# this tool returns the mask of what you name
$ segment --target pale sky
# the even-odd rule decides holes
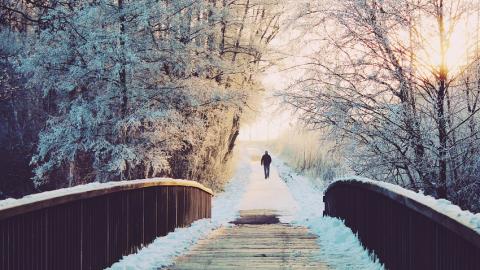
[[[263,141],[275,139],[286,130],[295,119],[289,109],[284,105],[279,105],[279,99],[272,96],[275,91],[283,88],[288,85],[288,81],[276,67],[274,67],[267,72],[266,72],[262,79],[262,83],[266,92],[260,111],[255,122],[241,127],[240,131],[239,140],[243,141],[252,140],[256,141],[261,140]]]
[[[305,56],[310,54],[316,50],[317,44],[311,41],[314,37],[310,35],[299,38],[300,32],[287,26],[283,26],[289,28],[280,32],[281,34],[270,43],[272,51],[276,51],[271,55],[266,57],[278,57],[278,52],[282,52],[282,56],[290,55],[282,60],[278,61],[277,65],[271,67],[265,71],[261,79],[262,84],[266,92],[260,111],[255,122],[241,127],[240,131],[239,140],[274,140],[297,121],[290,108],[285,105],[278,105],[281,101],[278,97],[274,97],[275,92],[284,89],[304,72],[300,69],[291,69],[281,70],[286,67],[290,67],[302,64],[309,61]]]

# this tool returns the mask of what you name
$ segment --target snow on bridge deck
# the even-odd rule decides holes
[[[199,220],[187,228],[180,228],[166,236],[158,238],[150,245],[112,265],[111,270],[150,269],[305,269],[383,269],[382,265],[375,261],[362,246],[354,234],[340,220],[323,216],[322,189],[312,185],[310,179],[297,175],[290,168],[273,156],[270,179],[264,180],[260,159],[263,149],[240,147],[241,156],[235,176],[226,187],[225,191],[216,195],[212,203],[212,218],[208,220]]]
[[[294,199],[287,186],[280,178],[276,170],[272,170],[269,178],[265,180],[258,157],[259,152],[254,149],[248,149],[251,169],[250,181],[239,205],[239,218],[233,222],[235,226],[223,226],[215,231],[206,238],[201,240],[188,252],[176,260],[174,264],[166,269],[327,269],[326,265],[318,260],[319,247],[317,243],[317,237],[304,227],[289,224],[298,208],[298,204]]]
[[[201,240],[185,255],[177,258],[175,264],[167,269],[180,269],[184,270],[193,269],[275,269],[328,269],[325,264],[317,259],[316,254],[320,250],[317,241],[317,237],[306,228],[282,223],[273,215],[266,215],[264,210],[254,210],[246,212],[242,211],[237,223],[242,223],[231,227],[223,227],[213,232],[208,238]]]

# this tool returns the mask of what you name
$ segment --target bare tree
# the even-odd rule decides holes
[[[353,1],[346,0],[309,5],[307,11],[299,18],[300,24],[315,26],[311,31],[304,31],[316,41],[318,49],[310,55],[307,64],[303,65],[305,76],[290,87],[285,93],[285,101],[296,108],[306,123],[317,128],[328,128],[329,132],[342,139],[339,143],[351,146],[348,158],[351,166],[357,173],[382,180],[391,181],[417,190],[422,189],[439,197],[456,200],[457,184],[468,166],[461,161],[478,155],[475,126],[478,119],[478,89],[463,79],[478,63],[478,55],[464,49],[478,43],[478,38],[469,40],[463,47],[464,40],[457,39],[478,32],[478,27],[473,31],[461,27],[467,20],[474,21],[471,10],[479,10],[476,1],[462,0],[452,1],[428,0],[379,1],[375,0]]]

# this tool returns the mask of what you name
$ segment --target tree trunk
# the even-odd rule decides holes
[[[126,116],[128,108],[128,97],[126,79],[126,68],[125,45],[125,17],[123,13],[124,6],[123,4],[123,0],[117,0],[118,9],[121,14],[120,17],[120,34],[119,41],[121,56],[120,61],[121,67],[119,73],[119,80],[121,95],[121,117],[123,118]]]
[[[437,21],[439,29],[440,41],[440,53],[441,61],[438,74],[438,85],[436,105],[437,114],[439,147],[438,149],[439,155],[438,159],[439,169],[438,173],[437,196],[440,198],[447,198],[447,142],[448,140],[446,128],[446,117],[444,105],[447,88],[447,82],[448,72],[446,62],[446,37],[443,12],[443,0],[440,0],[437,9]]]
[[[227,24],[225,16],[222,16],[221,25],[221,38],[219,46],[220,55],[223,56],[225,52],[225,39]],[[222,0],[222,10],[226,10],[226,1],[228,0]]]
[[[236,60],[237,54],[238,54],[238,50],[240,47],[240,43],[243,32],[244,27],[249,8],[250,2],[250,0],[247,0],[245,6],[244,12],[240,26],[235,43],[235,48],[233,53],[232,62],[233,64]]]

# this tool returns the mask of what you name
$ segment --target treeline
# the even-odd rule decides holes
[[[305,76],[293,84],[285,93],[285,101],[297,109],[305,123],[311,128],[323,129],[325,134],[343,150],[349,166],[356,174],[394,183],[441,198],[446,198],[463,207],[480,212],[480,136],[480,3],[475,0],[387,0],[383,1],[371,0],[345,0],[341,1],[318,1],[306,3],[303,8],[299,8],[297,25],[299,30],[309,33],[303,38],[316,45],[303,62]]]
[[[238,132],[244,108],[256,98],[259,88],[255,76],[265,65],[262,55],[279,30],[279,20],[283,7],[275,0],[137,0],[50,1],[1,0],[0,5],[0,66],[2,73],[0,80],[0,147],[1,159],[0,190],[3,196],[18,196],[26,193],[69,186],[96,181],[110,181],[164,176],[197,180],[214,188],[222,188],[222,172],[229,160]]]

